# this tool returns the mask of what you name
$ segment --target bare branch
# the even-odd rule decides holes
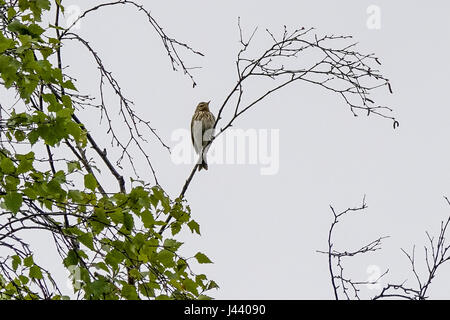
[[[129,5],[135,7],[139,12],[143,12],[146,16],[150,24],[154,29],[160,38],[170,60],[173,70],[175,71],[179,68],[190,78],[194,87],[197,86],[193,76],[189,71],[194,68],[187,66],[181,57],[179,50],[181,48],[186,50],[196,55],[203,56],[201,52],[197,51],[187,44],[167,35],[163,29],[153,17],[148,10],[141,5],[133,1],[123,0],[119,1],[107,2],[95,6],[83,12],[67,29],[63,31],[59,37],[59,39],[64,38],[75,25],[89,14],[105,7],[120,5]]]
[[[203,149],[203,153],[212,144],[214,140],[234,124],[239,117],[272,94],[295,82],[303,82],[317,85],[341,97],[356,117],[361,110],[368,115],[375,115],[391,120],[395,129],[399,125],[398,121],[388,113],[393,110],[388,107],[376,105],[369,95],[376,89],[382,87],[388,87],[391,92],[389,81],[374,65],[379,65],[379,59],[373,54],[363,54],[353,50],[357,43],[349,42],[350,36],[339,36],[331,35],[319,36],[313,32],[314,28],[302,28],[289,32],[285,26],[282,33],[279,37],[267,29],[266,32],[272,44],[264,52],[254,55],[249,54],[249,48],[256,35],[256,28],[246,40],[239,17],[238,22],[240,49],[237,54],[236,62],[237,78],[236,82],[226,96],[218,111],[214,128],[217,128],[223,117],[224,111],[229,108],[234,111],[232,115]],[[245,94],[249,82],[258,79],[266,80],[271,85],[270,89],[258,93],[256,98],[248,98]],[[197,164],[183,186],[179,197],[183,198],[196,172]],[[307,54],[314,54],[314,61],[310,62],[298,58]],[[160,234],[168,227],[164,226],[160,230]],[[202,153],[198,158],[204,158]],[[170,222],[170,215],[166,222]]]
[[[382,241],[389,237],[381,237],[363,246],[356,250],[348,251],[339,251],[334,249],[333,236],[336,226],[340,221],[339,219],[352,212],[357,212],[365,210],[367,206],[364,195],[361,206],[347,209],[337,213],[333,206],[329,205],[333,215],[333,219],[328,234],[328,251],[316,251],[328,255],[328,264],[332,287],[336,301],[340,299],[339,292],[343,294],[347,300],[351,300],[350,292],[353,292],[353,297],[359,300],[360,298],[359,294],[361,285],[362,286],[377,284],[381,278],[387,274],[389,270],[387,270],[376,279],[373,281],[354,281],[351,279],[344,276],[344,272],[343,259],[345,258],[376,251],[380,249]],[[338,270],[334,271],[336,267]]]

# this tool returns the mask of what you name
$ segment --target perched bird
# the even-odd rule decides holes
[[[206,102],[200,102],[197,106],[191,122],[191,136],[195,151],[203,157],[199,160],[200,164],[198,168],[199,172],[202,168],[208,171],[208,166],[206,160],[206,153],[209,146],[204,150],[203,150],[208,144],[208,143],[212,138],[214,129],[215,119],[214,115],[210,112],[209,107],[210,101]]]

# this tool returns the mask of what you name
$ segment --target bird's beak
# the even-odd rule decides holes
[[[207,102],[207,105],[209,105],[211,101],[211,100]]]

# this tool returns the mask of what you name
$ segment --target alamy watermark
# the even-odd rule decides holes
[[[66,21],[66,28],[70,28],[78,30],[81,28],[81,20],[79,19],[81,15],[81,8],[77,5],[69,5],[69,6],[65,8],[64,17],[65,15]]]
[[[368,16],[366,24],[367,28],[371,30],[380,30],[381,28],[381,8],[377,5],[371,5],[367,8],[366,12]]]
[[[214,164],[241,165],[245,164],[252,165],[260,165],[260,175],[274,175],[278,173],[280,164],[279,153],[279,129],[238,129],[230,128],[215,139],[207,151],[206,156],[208,164]],[[199,157],[196,153],[192,144],[191,132],[183,127],[172,132],[171,140],[175,142],[171,152],[171,159],[174,164],[193,164],[197,163]]]
[[[371,290],[377,290],[381,288],[381,285],[380,280],[382,276],[381,268],[377,265],[369,265],[366,270],[367,275],[368,273],[367,282],[367,288]]]

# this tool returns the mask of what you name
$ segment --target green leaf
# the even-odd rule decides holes
[[[95,177],[90,173],[84,176],[84,183],[85,187],[93,191],[95,191],[97,187],[97,182]]]
[[[30,269],[29,274],[30,278],[40,279],[44,278],[43,277],[40,267],[33,265]]]
[[[29,141],[32,144],[30,145],[34,145],[38,140],[40,135],[39,134],[38,130],[33,130],[29,132],[27,136]]]
[[[128,284],[125,284],[122,288],[121,295],[128,300],[139,300],[139,298],[136,291],[136,287]]]
[[[88,295],[92,299],[96,299],[96,300],[104,298],[102,296],[110,291],[111,285],[105,278],[101,278],[96,280],[91,283],[87,283],[85,289],[87,297]]]
[[[71,108],[64,108],[56,112],[57,119],[58,118],[70,118],[72,115],[74,110]]]
[[[18,142],[22,142],[21,141],[25,140],[26,136],[24,132],[20,130],[17,130],[14,132],[14,136]]]
[[[62,101],[65,107],[70,108],[72,108],[72,102],[71,97],[67,95],[63,95],[61,98]]]
[[[139,286],[139,291],[143,296],[148,297],[154,297],[155,295],[154,288],[152,287],[156,285],[155,284],[150,282],[139,283],[138,288]],[[158,285],[156,283],[157,289],[160,289]]]
[[[181,259],[180,258],[177,262],[177,264],[176,269],[178,273],[180,273],[184,272],[184,271],[188,266],[188,265],[185,260]]]
[[[73,173],[76,170],[81,170],[81,167],[79,162],[77,161],[69,161],[68,163],[67,161],[67,165],[68,171],[69,173]]]
[[[66,30],[62,27],[53,25],[54,24],[49,24],[49,27],[57,30]],[[55,38],[51,38],[49,39],[53,39]],[[55,1],[59,2],[58,0]]]
[[[71,201],[78,202],[82,202],[83,200],[83,193],[81,191],[77,190],[70,190],[68,193],[69,198],[73,200]]]
[[[152,213],[148,210],[144,210],[142,213],[141,217],[143,224],[144,222],[144,227],[148,229],[153,227],[155,223],[154,217],[153,217]]]
[[[100,270],[103,270],[109,273],[110,271],[106,264],[103,262],[102,262],[95,263],[94,267]]]
[[[8,26],[8,30],[15,33],[22,34],[29,34],[28,28],[23,24],[18,21],[20,20],[13,20]]]
[[[112,221],[116,224],[123,223],[124,221],[124,215],[121,209],[119,208],[117,208],[117,209],[109,213],[109,217],[110,216]]]
[[[16,192],[11,192],[4,196],[4,199],[6,208],[13,212],[15,214],[19,211],[22,205],[23,200],[22,196],[23,195]]]
[[[8,19],[11,20],[17,13],[15,9],[13,8],[15,7],[9,7],[7,12],[8,16]]]
[[[0,163],[0,167],[1,171],[5,174],[12,174],[15,172],[15,168],[14,164],[12,160],[6,157],[2,159]]]
[[[23,261],[24,266],[29,267],[31,267],[34,263],[33,256],[31,255],[29,256],[27,256]]]
[[[62,12],[63,14],[65,9],[64,7],[61,3],[62,0],[55,0],[56,3],[60,8]]]
[[[33,200],[35,200],[37,197],[38,196],[36,192],[33,188],[29,187],[23,190],[24,195],[25,195],[29,198]]]
[[[131,269],[130,271],[129,269],[129,274],[132,278],[136,279],[140,279],[141,277],[141,276],[140,272],[136,269]]]
[[[24,275],[19,275],[19,278],[23,285],[25,285],[29,282],[29,278]]]
[[[165,239],[163,246],[167,248],[169,248],[174,251],[178,250],[179,248],[183,243],[181,242],[179,242],[173,239]]]
[[[39,37],[45,30],[41,27],[38,25],[33,23],[29,25],[28,30],[32,36],[33,35],[35,38],[39,38]]]
[[[66,121],[65,126],[66,133],[73,136],[76,141],[80,141],[80,140],[82,136],[82,132],[83,132],[79,124],[76,123],[72,121]]]
[[[59,45],[60,43],[60,42],[57,38],[49,37],[48,39],[48,43],[54,45]],[[64,30],[64,28],[59,27],[55,29],[59,29],[58,28],[61,30]],[[50,24],[49,25],[51,27],[55,27]]]
[[[105,259],[105,263],[110,266],[114,268],[112,269],[116,269],[118,268],[118,264],[122,262],[124,259],[125,258],[124,255],[117,250],[116,249],[112,249],[106,256]]]
[[[76,91],[77,91],[76,87],[75,86],[71,80],[68,80],[62,83],[63,88],[70,89]]]
[[[9,89],[18,78],[18,76],[17,72],[19,68],[21,65],[18,61],[11,57],[10,56],[0,55],[0,73],[2,77],[5,82],[4,86]]]
[[[38,85],[39,81],[38,77],[35,75],[26,75],[22,78],[18,80],[18,85],[21,98],[22,98],[26,101],[28,101],[31,95],[34,91]]]
[[[79,260],[77,253],[73,250],[69,250],[67,257],[63,260],[63,263],[65,267],[68,267],[73,265],[77,265],[78,263],[78,258]]]
[[[17,178],[13,176],[6,176],[5,179],[5,190],[8,191],[16,191],[17,189],[17,187],[20,183],[20,179]]]
[[[174,259],[174,253],[164,249],[159,252],[157,256],[157,260],[162,263],[165,267],[171,267],[175,266]]]
[[[0,34],[0,53],[2,53],[7,50],[13,48],[14,48],[15,43],[14,40],[10,39],[7,38],[2,35],[4,34]]]
[[[20,160],[20,161],[16,171],[17,174],[21,174],[29,171],[33,169],[33,159],[24,159]]]
[[[183,281],[183,285],[186,290],[192,293],[197,296],[198,294],[197,288],[197,284],[192,280],[188,278]]]
[[[52,112],[54,112],[60,110],[62,107],[60,103],[58,101],[55,95],[51,93],[45,93],[47,94],[42,94],[42,97],[45,102],[48,103],[48,110]]]
[[[36,4],[38,8],[45,10],[50,10],[51,6],[50,0],[36,0]]]
[[[58,184],[65,183],[66,181],[66,176],[64,171],[62,170],[58,170],[54,175],[54,176],[52,180],[53,181],[57,182]]]
[[[14,271],[16,271],[18,267],[22,262],[20,257],[18,255],[14,255],[13,257],[12,255],[12,266]]]
[[[45,59],[47,59],[50,55],[54,53],[53,49],[45,47],[41,47],[40,49],[39,47],[39,50],[44,58]]]
[[[93,235],[90,233],[84,233],[84,234],[78,237],[78,240],[87,247],[92,250],[94,250],[93,239]]]
[[[173,222],[175,223],[172,223],[171,228],[172,236],[173,236],[179,233],[181,229],[181,224],[177,222]]]
[[[203,264],[213,263],[206,255],[200,252],[199,252],[193,257],[195,257],[198,262],[198,263]]]
[[[110,221],[109,220],[105,213],[104,209],[102,208],[97,208],[94,210],[94,214],[90,220],[90,221],[92,227],[92,231],[96,234],[100,233]]]
[[[207,290],[209,290],[215,288],[219,288],[219,287],[215,281],[211,280],[208,285]]]
[[[187,224],[193,234],[194,232],[200,235],[200,226],[196,221],[192,220],[187,223]]]
[[[124,225],[127,230],[131,231],[133,229],[134,225],[134,220],[132,215],[128,213],[124,213]]]

